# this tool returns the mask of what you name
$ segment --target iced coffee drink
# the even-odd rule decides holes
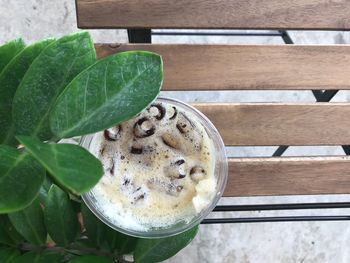
[[[87,196],[92,200],[95,208],[110,224],[134,231],[147,231],[157,228],[165,228],[180,222],[186,224],[210,205],[217,194],[217,176],[215,175],[216,155],[213,141],[200,121],[197,116],[183,108],[168,101],[157,101],[133,119],[94,135],[90,143],[90,151],[101,160],[104,168],[104,176]]]

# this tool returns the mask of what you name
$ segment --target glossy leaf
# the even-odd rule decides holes
[[[135,249],[136,243],[138,239],[130,236],[128,236],[114,230],[106,225],[95,216],[89,209],[86,205],[82,205],[82,210],[84,226],[86,229],[89,240],[94,243],[96,247],[108,249],[112,252],[117,251],[121,254],[126,254],[130,253]]]
[[[185,232],[175,236],[165,238],[157,239],[140,239],[137,244],[135,249],[134,256],[135,262],[140,263],[154,263],[163,261],[173,256],[185,247],[193,240],[196,235],[198,231],[198,226],[197,226]]]
[[[14,263],[60,263],[62,259],[62,255],[57,253],[47,252],[40,253],[35,251],[34,251],[23,254],[22,256],[16,258],[13,262]]]
[[[23,239],[20,235],[16,230],[9,220],[7,215],[0,215],[0,243],[5,244],[11,246],[15,246],[17,245],[23,241]]]
[[[82,201],[80,196],[77,196],[71,193],[67,193],[69,194],[69,198],[73,207],[73,208],[75,212],[76,213],[80,213],[81,211],[81,203]]]
[[[87,232],[87,235],[89,239],[96,247],[101,248],[108,248],[105,237],[106,233],[106,228],[104,223],[102,222],[96,217],[93,214],[86,205],[83,204],[81,209],[82,211],[83,219],[83,223],[85,228]]]
[[[3,244],[11,246],[13,245],[13,241],[7,232],[7,223],[6,221],[8,220],[6,216],[7,215],[0,215],[0,244]]]
[[[33,201],[31,205],[21,211],[9,214],[9,218],[11,222],[16,229],[25,239],[34,244],[38,245],[42,245],[46,243],[47,232],[45,226],[43,212],[40,204],[38,199]]]
[[[18,257],[12,262],[15,263],[26,263],[30,262],[33,263],[37,263],[40,257],[40,254],[36,252],[29,252],[24,254],[19,257]]]
[[[134,237],[129,236],[119,233],[119,236],[118,234],[115,244],[115,248],[121,255],[133,253],[136,248],[137,243],[139,239]]]
[[[0,74],[5,67],[25,46],[25,45],[24,41],[20,38],[15,40],[14,40],[7,43],[1,46],[0,47]]]
[[[138,51],[132,51],[113,55],[99,61],[78,75],[67,87],[59,97],[50,117],[50,122],[52,130],[57,137],[64,138],[87,134],[96,132],[112,126],[129,119],[136,115],[148,106],[156,97],[159,93],[163,79],[163,68],[161,56],[153,53]]]
[[[17,211],[29,205],[37,195],[45,176],[45,169],[32,157],[25,153],[21,153],[16,149],[4,145],[0,145],[0,213],[7,213]]]
[[[49,174],[47,172],[43,183],[40,188],[39,192],[39,196],[38,197],[41,203],[45,203],[48,195],[48,193],[52,185],[52,182]]]
[[[74,259],[69,261],[68,263],[114,263],[114,260],[106,257],[98,256],[79,256],[81,257],[77,257]]]
[[[56,185],[52,185],[49,192],[45,205],[44,214],[46,227],[50,236],[58,245],[63,246],[67,246],[73,242],[79,230],[79,226],[77,216],[69,199],[68,194],[63,191]]]
[[[86,192],[92,188],[99,180],[103,174],[103,170],[101,162],[85,149],[79,146],[71,144],[45,144],[35,138],[24,136],[18,136],[17,139],[25,146],[27,151],[41,163],[55,179],[57,182],[73,192],[79,194]]]
[[[15,93],[25,74],[29,67],[37,56],[51,43],[55,40],[49,39],[34,44],[25,48],[12,59],[3,70],[0,75],[0,143],[5,144],[14,145],[16,141],[14,138],[14,125],[12,121],[12,103]]]
[[[52,135],[49,126],[49,114],[54,103],[59,95],[70,81],[79,73],[96,61],[95,49],[89,34],[85,32],[71,35],[65,36],[51,44],[37,57],[28,70],[23,79],[15,95],[13,103],[13,118],[15,123],[17,135],[29,135],[36,136],[43,140],[51,139]]]
[[[0,248],[0,262],[3,263],[13,263],[13,262],[20,254],[20,253],[17,249],[9,248]]]

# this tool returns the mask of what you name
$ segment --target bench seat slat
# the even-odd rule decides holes
[[[255,90],[270,89],[282,90],[287,89],[292,90],[297,89],[302,90],[319,89],[317,90],[350,89],[350,45],[331,46],[299,45],[278,45],[274,46],[258,45],[190,45],[122,44],[96,44],[97,53],[100,58],[119,52],[131,50],[149,50],[161,54],[164,60],[164,90]]]
[[[78,27],[83,28],[192,28],[197,29],[201,28],[232,29],[302,29],[325,30],[350,30],[350,4],[348,0],[331,1],[327,0],[190,0],[132,0],[77,0]]]
[[[296,104],[274,103],[249,103],[245,104],[225,103],[214,103],[206,104],[194,104],[194,106],[206,115],[218,129],[226,145],[241,146],[297,145],[350,145],[350,121],[348,121],[350,114],[350,103],[320,103]]]
[[[229,159],[229,175],[227,184],[224,195],[228,197],[239,196],[260,196],[289,195],[350,194],[350,156],[334,157],[293,157],[271,158],[237,158]]]

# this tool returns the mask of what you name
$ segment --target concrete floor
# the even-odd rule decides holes
[[[188,262],[219,263],[239,263],[304,262],[321,263],[325,262],[344,263],[350,262],[350,250],[346,248],[350,242],[350,227],[348,222],[334,222],[330,223],[314,222],[307,223],[275,223],[257,224],[211,225],[202,226],[196,240],[189,246],[167,262],[172,263]],[[58,37],[62,35],[77,31],[74,1],[70,0],[0,0],[0,44],[17,37],[23,37],[28,43],[51,36]],[[190,92],[184,95],[176,92],[164,92],[163,94],[189,102],[195,101],[256,102],[271,101],[300,101],[304,102],[315,101],[310,91],[257,92],[247,91],[245,92]],[[282,39],[275,37],[210,37],[158,37],[153,37],[153,42],[162,43],[223,43],[256,44],[283,44]],[[349,195],[335,196],[281,197],[247,198],[228,198],[220,201],[224,204],[274,203],[289,202],[338,201],[349,201]],[[350,43],[350,34],[339,32],[290,32],[294,42],[298,44],[341,44]],[[92,34],[95,42],[127,42],[127,36],[125,30],[89,30]],[[238,147],[228,149],[228,156],[270,156],[276,147]],[[328,154],[344,154],[339,147],[291,147],[285,155]],[[253,213],[232,213],[228,215],[237,217],[267,215],[287,215],[291,212],[273,212],[263,213],[255,212]],[[298,215],[315,214],[347,214],[347,209],[326,212],[318,211],[300,211]],[[345,90],[337,94],[333,101],[350,101],[350,93]],[[212,216],[223,216],[218,213]]]

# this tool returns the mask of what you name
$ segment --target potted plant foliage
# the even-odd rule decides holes
[[[161,56],[153,53],[138,51],[120,53],[97,61],[93,41],[88,33],[83,32],[56,39],[47,39],[28,46],[19,38],[0,47],[0,254],[0,262],[51,262],[88,262],[160,262],[174,255],[191,241],[197,233],[197,227],[177,236],[160,239],[141,239],[125,235],[111,229],[96,218],[82,203],[80,195],[90,190],[99,180],[103,174],[102,166],[99,160],[78,145],[59,143],[62,139],[75,137],[100,131],[132,118],[148,106],[158,96],[163,80],[163,68]]]

